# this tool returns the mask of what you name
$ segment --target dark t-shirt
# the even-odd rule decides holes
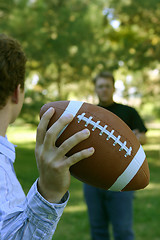
[[[114,103],[107,107],[104,107],[100,105],[97,106],[100,106],[112,112],[124,121],[131,129],[132,130],[137,129],[141,132],[146,132],[147,130],[143,122],[143,121],[137,111],[133,108],[126,105],[119,104],[114,102]]]

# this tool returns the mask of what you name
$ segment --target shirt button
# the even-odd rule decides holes
[[[53,219],[53,215],[51,214],[49,214],[48,217],[49,220],[52,220]]]

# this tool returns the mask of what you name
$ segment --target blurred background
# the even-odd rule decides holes
[[[112,0],[72,0],[68,1],[62,0],[8,0],[10,1],[0,0],[0,31],[8,34],[18,39],[22,44],[28,58],[26,80],[26,86],[25,113],[23,117],[27,118],[31,114],[40,111],[38,107],[47,101],[70,99],[78,99],[87,101],[92,103],[96,103],[91,80],[93,76],[102,70],[107,70],[113,72],[117,80],[116,87],[116,101],[126,102],[139,108],[145,119],[149,121],[160,119],[160,26],[159,22],[160,10],[160,4],[159,0],[133,0],[122,0],[118,1]]]
[[[9,139],[19,146],[17,153],[16,172],[26,193],[37,176],[34,152],[36,127],[39,121],[39,110],[44,103],[57,100],[81,100],[96,104],[97,100],[94,91],[92,79],[97,73],[103,70],[111,71],[116,79],[116,90],[114,98],[117,102],[128,104],[136,108],[148,127],[148,143],[144,146],[150,166],[151,174],[151,185],[145,190],[137,193],[135,201],[135,232],[137,240],[160,240],[159,220],[160,212],[159,208],[160,200],[159,190],[160,186],[159,176],[160,168],[160,20],[160,0],[154,0],[85,0],[7,0],[0,0],[0,31],[9,35],[19,40],[23,47],[28,59],[26,77],[26,95],[23,109],[19,119],[8,131]],[[89,227],[86,210],[82,194],[81,183],[73,179],[71,187],[71,200],[59,225],[54,239],[77,240],[89,240]]]

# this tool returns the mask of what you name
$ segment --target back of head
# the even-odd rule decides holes
[[[0,109],[4,107],[9,96],[11,96],[14,91],[18,85],[19,84],[20,84],[22,89],[24,89],[25,74],[25,70],[26,58],[21,46],[18,41],[14,39],[3,34],[0,34]]]

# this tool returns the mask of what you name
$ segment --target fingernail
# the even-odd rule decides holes
[[[52,107],[51,107],[45,112],[47,113],[51,111],[52,110],[53,112],[54,108]]]
[[[64,116],[69,119],[73,119],[73,115],[69,113],[66,113]]]
[[[93,147],[92,147],[87,150],[90,152],[94,152],[95,151]]]
[[[87,129],[83,129],[85,130],[82,130],[82,134],[83,133],[87,135],[91,134],[89,133],[91,132]]]

